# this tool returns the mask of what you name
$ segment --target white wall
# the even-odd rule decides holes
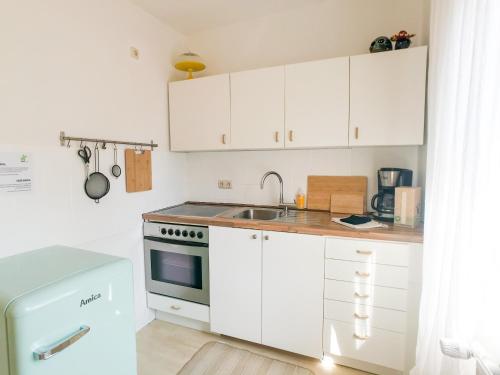
[[[381,35],[389,36],[403,29],[417,34],[414,40],[414,45],[426,44],[428,39],[428,0],[327,0],[319,4],[270,15],[254,20],[203,31],[189,37],[187,41],[189,48],[203,56],[207,64],[206,74],[216,74],[331,57],[367,53],[369,45],[374,38]],[[299,187],[306,191],[306,176],[313,174],[336,175],[365,175],[369,177],[369,193],[374,195],[376,188],[376,170],[381,167],[398,167],[413,169],[416,185],[426,172],[419,165],[419,160],[425,160],[425,152],[419,152],[419,147],[374,148],[256,152],[195,153],[187,155],[190,192],[190,199],[196,200],[262,203],[276,203],[278,198],[276,184],[269,181],[265,191],[260,191],[258,184],[263,173],[268,170],[276,170],[284,176],[287,200],[291,200]],[[217,189],[217,181],[220,177],[232,180],[234,188],[230,191]]]
[[[388,147],[381,148],[333,149],[311,150],[263,151],[194,153],[188,155],[188,184],[190,191],[190,198],[194,200],[226,202],[231,203],[277,204],[279,196],[279,185],[275,177],[269,177],[265,184],[264,190],[259,189],[262,176],[266,171],[275,170],[284,178],[284,197],[286,202],[292,202],[299,187],[306,193],[308,175],[350,175],[369,176],[369,196],[376,193],[377,182],[374,176],[376,170],[382,167],[393,166],[417,170],[417,147]],[[230,190],[218,190],[217,179],[230,179],[234,187]]]
[[[0,195],[0,257],[54,244],[64,244],[127,257],[133,261],[134,267],[137,326],[142,326],[153,317],[146,308],[141,223],[141,213],[167,206],[185,200],[184,177],[185,155],[168,153],[167,83],[172,77],[170,65],[171,57],[182,50],[183,37],[125,0],[72,0],[18,1],[3,1],[0,16],[0,44],[3,48],[0,63],[0,151],[14,151],[31,152],[34,164],[33,192]],[[59,146],[58,135],[62,129],[69,135],[141,141],[155,140],[161,146],[153,152],[153,192],[126,194],[124,177],[111,179],[111,192],[97,204],[87,198],[83,191],[84,175],[83,163],[77,158],[78,143],[69,148]],[[107,174],[112,163],[112,147],[101,153],[101,167]],[[130,59],[129,46],[136,46],[140,51],[140,60]],[[124,171],[122,151],[119,161]]]
[[[403,29],[416,34],[414,45],[426,44],[428,37],[428,0],[326,0],[321,3],[273,14],[253,20],[203,31],[189,36],[188,45],[191,50],[199,54],[206,60],[207,66],[205,74],[212,74],[237,71],[339,56],[367,53],[370,43],[377,37],[383,35],[390,36]]]

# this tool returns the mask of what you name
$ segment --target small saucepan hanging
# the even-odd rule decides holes
[[[108,193],[110,188],[110,184],[109,180],[103,173],[99,172],[99,150],[97,142],[94,151],[94,172],[89,175],[86,180],[84,185],[85,191],[88,197],[92,199],[97,203]]]

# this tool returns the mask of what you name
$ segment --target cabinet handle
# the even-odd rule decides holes
[[[269,236],[267,235],[265,235],[264,238],[264,240],[269,240]]]
[[[366,340],[370,337],[368,336],[360,336],[355,333],[354,332],[353,336],[355,339],[360,340]]]
[[[275,142],[278,143],[279,143],[279,133],[277,130],[275,133]]]
[[[368,272],[355,271],[355,273],[357,276],[364,277],[369,277],[370,275],[370,273]]]
[[[370,295],[368,294],[361,294],[357,292],[355,292],[354,295],[356,298],[360,298],[365,299],[370,297]]]
[[[355,139],[358,139],[359,137],[359,128],[357,127],[355,127]]]
[[[177,311],[181,309],[181,307],[177,305],[173,305],[169,307],[172,308],[170,309]]]
[[[354,318],[357,319],[361,320],[365,320],[369,319],[369,316],[367,315],[360,315],[356,313],[354,313]]]
[[[292,141],[293,143],[294,133],[291,129],[289,132],[289,140],[291,143]]]
[[[372,251],[358,250],[356,250],[356,253],[362,255],[372,255],[373,253]]]
[[[255,240],[256,238],[257,240],[257,235],[255,234],[254,234],[250,237]]]
[[[222,142],[225,146],[226,142],[226,134],[223,134],[222,137]]]

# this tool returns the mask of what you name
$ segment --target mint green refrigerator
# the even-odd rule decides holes
[[[0,259],[0,375],[136,375],[135,327],[133,309],[133,284],[132,267],[130,261],[120,258],[67,247],[55,246]]]

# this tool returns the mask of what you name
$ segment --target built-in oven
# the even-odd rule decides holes
[[[146,287],[149,292],[203,304],[209,306],[209,235],[207,227],[176,224],[144,222],[144,241],[145,263]]]

